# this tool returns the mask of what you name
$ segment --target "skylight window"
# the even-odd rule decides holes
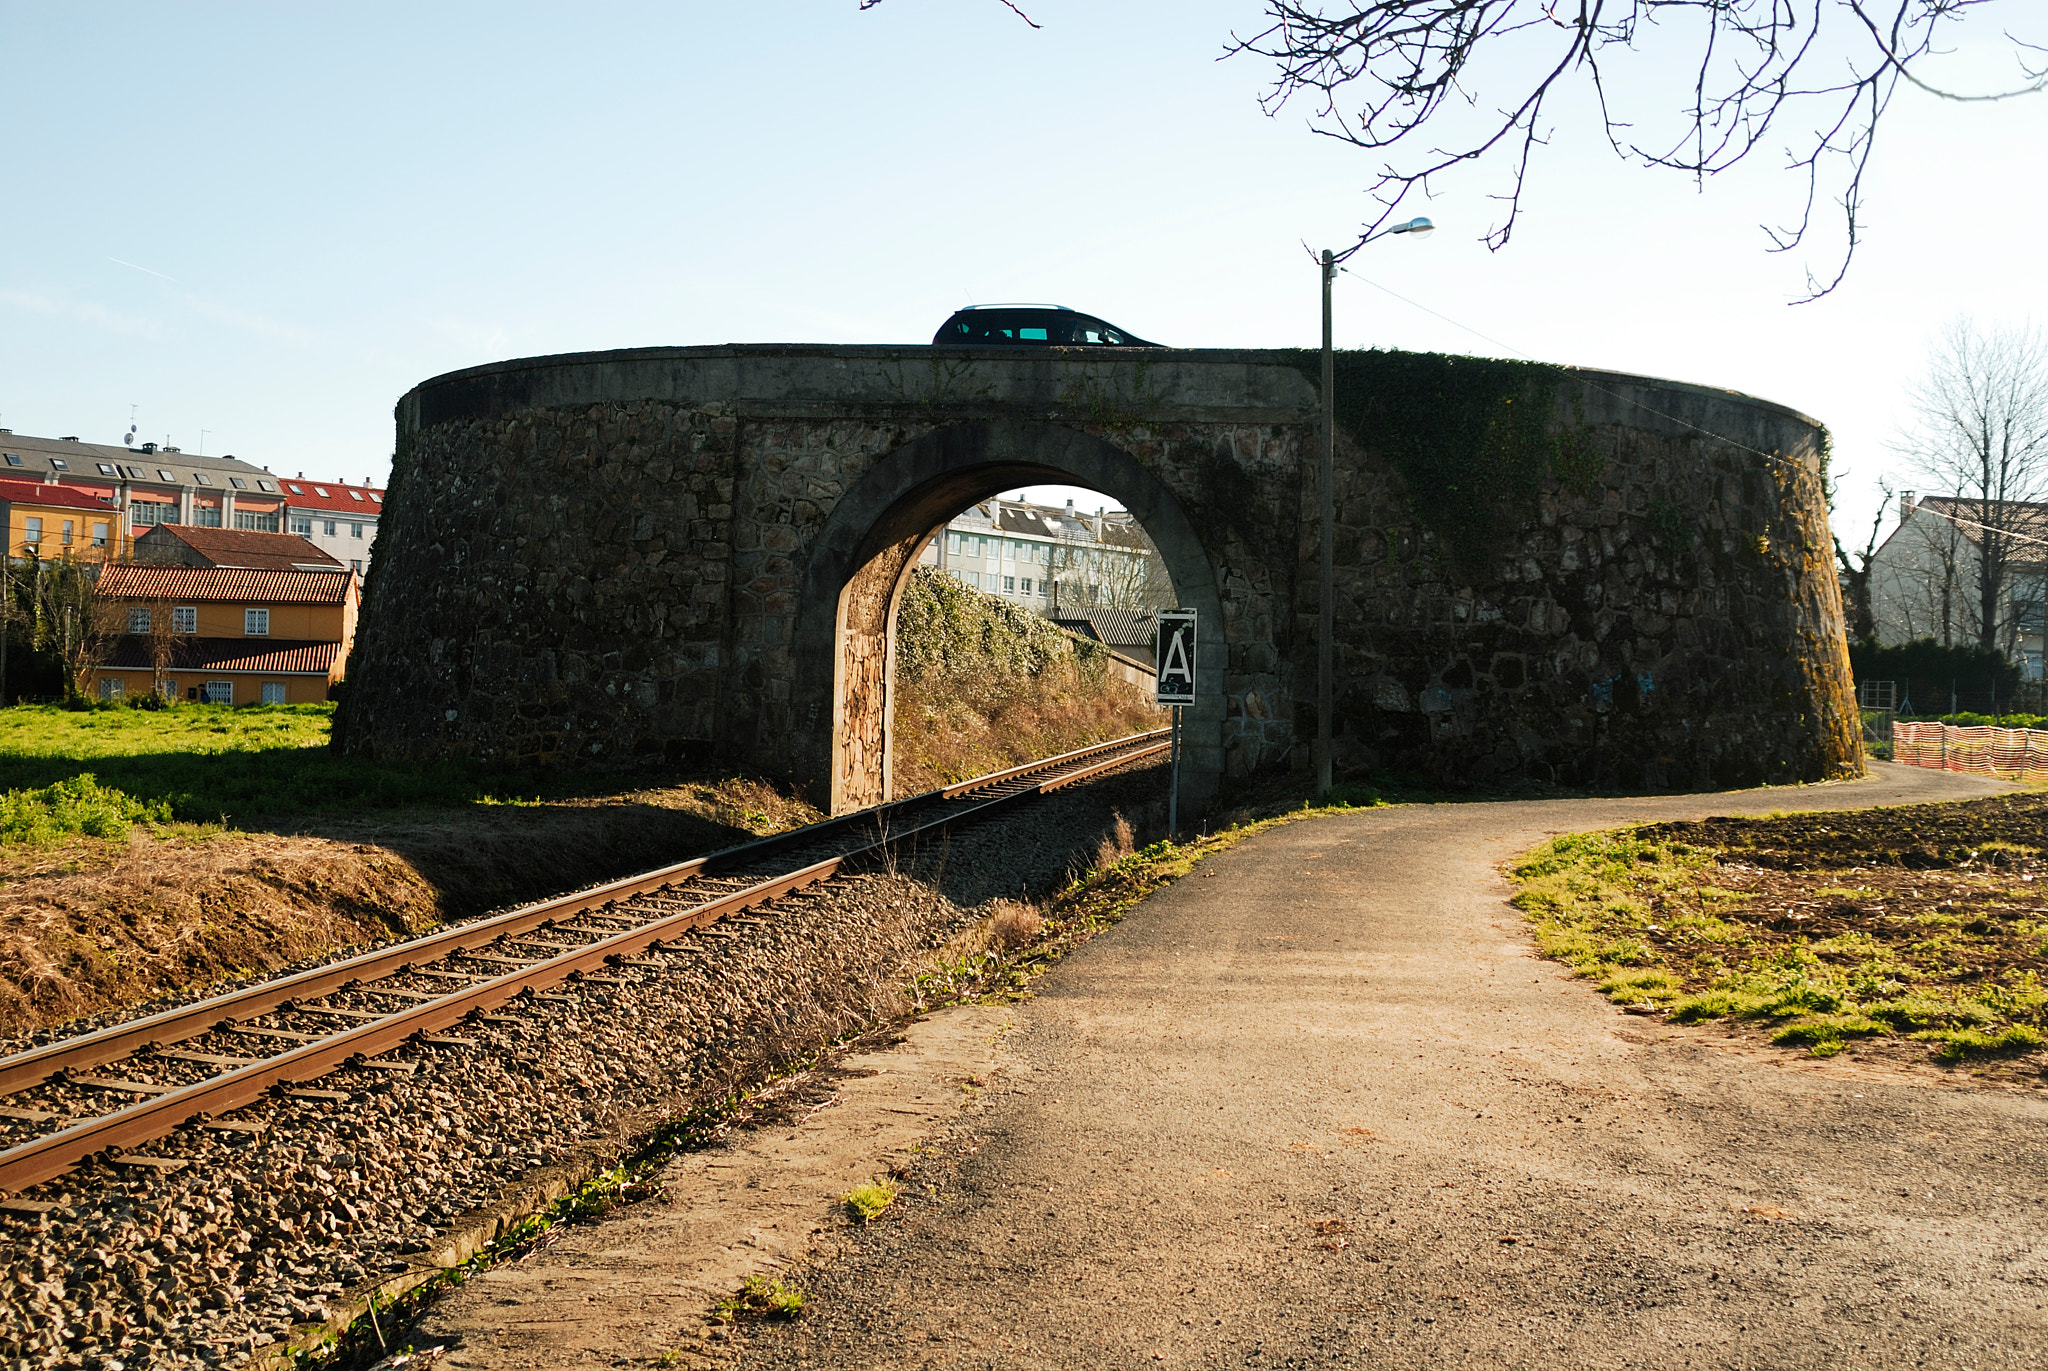
[[[359,502],[363,501],[364,497],[360,492],[351,489],[349,492],[351,498]]]
[[[96,463],[97,469],[100,474],[111,476],[117,475],[117,469],[114,465],[104,462]]]
[[[65,459],[53,457],[50,460],[51,467],[56,470],[68,470],[68,464]]]
[[[246,481],[239,477],[230,476],[229,479],[230,484],[234,489],[241,490],[248,490]]]
[[[381,504],[382,497],[381,493],[372,492],[371,497],[370,497],[373,502]]]
[[[173,482],[177,479],[171,471],[164,469],[158,469],[157,474],[159,479],[164,482]]]
[[[4,455],[6,463],[10,466],[20,467],[24,465],[24,459],[18,454],[8,453]]]
[[[287,488],[291,493],[298,494],[304,494],[303,487],[293,483],[285,483]]]
[[[316,485],[314,488],[316,494],[322,497],[329,497],[331,492],[325,487]]]
[[[275,493],[277,488],[272,482],[259,479],[257,483],[260,489],[267,492]]]
[[[193,479],[196,484],[203,485],[211,485],[211,478],[204,473],[195,471],[193,474]]]

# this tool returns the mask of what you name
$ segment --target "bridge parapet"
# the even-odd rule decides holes
[[[1293,755],[1313,696],[1315,394],[1299,352],[738,346],[646,349],[510,361],[435,378],[403,397],[392,492],[337,737],[347,750],[605,765],[718,754],[784,773],[841,808],[887,793],[894,598],[922,541],[967,503],[1022,485],[1059,481],[1104,490],[1131,508],[1163,551],[1178,594],[1219,630],[1206,634],[1190,767],[1196,790]],[[1524,498],[1499,491],[1498,536],[1477,552],[1387,435],[1357,417],[1340,437],[1339,644],[1342,764],[1417,768],[1449,777],[1531,774],[1568,782],[1686,785],[1841,774],[1858,765],[1818,471],[1821,430],[1791,410],[1727,392],[1605,373],[1556,371],[1545,423],[1570,432],[1580,465],[1532,474]]]

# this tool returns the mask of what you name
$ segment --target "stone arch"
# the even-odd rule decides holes
[[[1009,488],[1034,484],[1071,484],[1096,489],[1120,501],[1154,539],[1181,603],[1198,610],[1202,626],[1196,679],[1201,702],[1186,714],[1190,745],[1182,793],[1195,803],[1213,793],[1220,779],[1226,663],[1220,582],[1209,551],[1180,499],[1137,459],[1103,438],[1055,423],[1008,419],[957,423],[935,430],[884,455],[840,498],[813,540],[801,585],[792,645],[795,698],[831,701],[829,721],[811,731],[812,775],[830,778],[816,788],[834,813],[889,799],[895,620],[902,590],[923,546],[960,510]]]

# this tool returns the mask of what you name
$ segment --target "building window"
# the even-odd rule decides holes
[[[43,520],[39,517],[26,517],[24,523],[25,530],[23,542],[34,550],[42,542],[43,526]]]
[[[61,471],[68,470],[68,462],[64,458],[51,457],[50,462],[52,469]]]
[[[313,521],[309,518],[294,516],[290,518],[289,531],[293,534],[306,537],[311,537],[313,530]]]
[[[978,589],[980,586],[980,577],[977,573],[971,572],[962,573],[962,580],[967,586]]]
[[[359,502],[364,500],[363,494],[352,489],[348,492],[351,498]]]
[[[174,607],[172,611],[172,627],[175,634],[197,634],[196,607]]]
[[[281,705],[286,703],[286,684],[279,682],[266,682],[261,685],[261,702],[266,705]]]
[[[179,522],[176,505],[151,502],[137,501],[131,504],[130,511],[132,525],[143,526],[159,524],[174,524]]]
[[[193,513],[195,526],[216,528],[221,527],[221,510],[218,506],[195,505]]]
[[[97,469],[100,474],[108,476],[113,476],[118,474],[117,469],[114,465],[102,462],[96,464]]]
[[[364,525],[361,523],[351,523],[351,537],[360,540],[364,535]]]
[[[204,473],[196,471],[192,473],[194,483],[202,486],[212,484],[211,478]]]
[[[364,568],[360,559],[352,559],[350,563],[351,571],[360,574]]]
[[[324,522],[324,532],[325,536],[333,537],[337,535],[337,522],[329,520]]]
[[[1006,576],[1002,577],[1004,593],[1015,593],[1016,589],[1016,578],[1013,576]]]
[[[102,677],[99,683],[99,697],[104,700],[115,700],[123,698],[125,690],[125,678],[113,677]]]
[[[16,467],[20,467],[24,465],[24,460],[20,455],[8,452],[5,456],[5,460],[8,465]]]
[[[235,526],[239,530],[270,532],[274,533],[279,531],[279,516],[275,513],[260,513],[238,510],[234,514]]]
[[[92,526],[93,530],[93,546],[103,548],[107,546],[109,524],[104,521],[94,521]]]
[[[201,688],[201,699],[206,703],[230,705],[233,703],[233,685],[231,681],[208,681]]]
[[[128,633],[136,635],[148,634],[151,630],[152,619],[150,610],[145,607],[132,607],[128,613]]]
[[[277,488],[272,482],[260,479],[257,482],[258,488],[264,491],[275,493]]]
[[[170,471],[165,469],[158,469],[157,473],[160,480],[166,483],[176,483],[176,476]]]
[[[74,542],[75,521],[71,520],[63,520],[61,528],[61,544],[69,548]]]
[[[242,478],[238,477],[230,476],[229,479],[230,486],[237,490],[247,490],[247,483]]]
[[[270,629],[269,621],[270,611],[266,608],[246,608],[245,613],[245,636],[268,636]]]
[[[1031,578],[1023,578],[1020,583],[1020,592],[1027,596],[1033,594],[1033,582]]]

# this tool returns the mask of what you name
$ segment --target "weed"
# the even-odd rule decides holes
[[[135,821],[160,824],[171,822],[170,806],[165,801],[143,802],[113,787],[102,786],[88,771],[34,790],[11,790],[0,795],[0,842],[50,847],[67,836],[78,835],[125,842]]]
[[[770,1279],[755,1275],[747,1277],[740,1291],[718,1303],[717,1312],[732,1320],[792,1320],[801,1313],[807,1298],[803,1291],[778,1279]]]
[[[1946,1028],[1926,1030],[1912,1034],[1914,1040],[1940,1044],[1935,1054],[1941,1060],[1955,1062],[1978,1056],[2029,1051],[2043,1044],[2041,1032],[2027,1025],[2011,1024],[1992,1032],[1973,1028]]]
[[[841,1199],[853,1218],[864,1224],[872,1223],[893,1204],[899,1193],[899,1186],[893,1178],[881,1177],[856,1186]]]

